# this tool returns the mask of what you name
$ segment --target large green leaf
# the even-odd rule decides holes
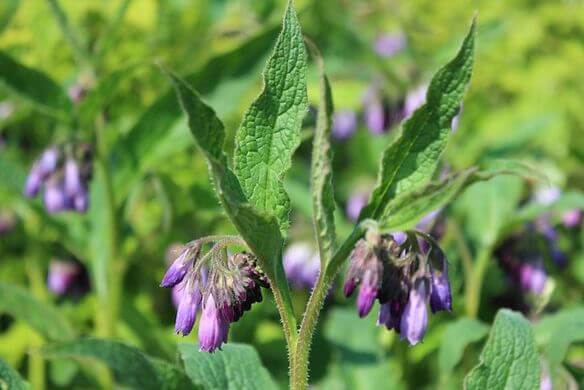
[[[310,47],[318,66],[320,82],[320,104],[313,142],[311,173],[311,186],[314,224],[318,243],[321,262],[332,258],[336,238],[334,213],[335,209],[334,193],[332,181],[333,174],[332,163],[332,151],[330,141],[332,122],[333,102],[330,84],[325,72],[323,60],[316,47]]]
[[[12,18],[16,13],[20,4],[20,0],[4,0],[0,5],[0,33],[7,27]]]
[[[0,312],[9,314],[18,320],[24,321],[36,331],[48,340],[65,340],[74,337],[74,333],[73,329],[66,319],[59,313],[57,309],[47,302],[42,302],[38,300],[25,290],[18,286],[0,282]]]
[[[385,151],[380,168],[378,183],[367,205],[361,214],[360,219],[367,218],[376,219],[380,217],[386,204],[397,195],[408,192],[420,187],[430,180],[436,169],[439,159],[445,150],[450,133],[451,121],[458,111],[466,88],[470,80],[472,71],[475,33],[475,22],[473,21],[471,28],[455,58],[435,74],[429,86],[426,98],[426,103],[420,108],[404,123],[402,133]]]
[[[290,210],[290,200],[283,187],[283,177],[290,167],[292,155],[300,142],[300,129],[307,105],[306,76],[307,59],[301,30],[294,8],[290,1],[284,18],[282,31],[278,39],[273,53],[266,65],[264,72],[264,89],[245,114],[236,136],[235,163],[235,172],[239,179],[243,190],[250,203],[259,210],[276,216],[283,232],[288,225],[288,218]]]
[[[469,344],[480,340],[487,335],[489,327],[478,320],[464,317],[454,322],[448,324],[443,334],[438,356],[439,370],[440,374],[446,377],[450,375],[462,357],[465,349]]]
[[[534,333],[528,321],[521,314],[503,308],[498,313],[496,317],[486,345],[480,357],[480,364],[471,371],[465,379],[466,388],[470,390],[477,389],[538,389],[540,380],[540,360],[535,344]]]
[[[182,370],[166,362],[150,358],[134,347],[116,341],[108,340],[87,338],[51,345],[42,349],[42,353],[49,358],[96,359],[107,365],[112,371],[116,380],[120,384],[137,389],[185,389],[192,388],[192,384]]]
[[[0,389],[17,390],[25,390],[29,389],[29,385],[24,381],[17,371],[10,367],[4,360],[0,359]]]
[[[179,344],[179,352],[187,374],[194,383],[202,386],[207,390],[211,390],[270,389],[278,389],[269,373],[262,364],[257,353],[251,346],[234,343],[226,344],[221,351],[213,353],[200,352],[195,344]]]
[[[0,81],[13,92],[25,99],[29,101],[38,108],[50,114],[58,116],[66,119],[70,113],[71,107],[71,103],[67,95],[59,85],[47,75],[37,70],[26,66],[18,62],[5,53],[0,51]]]

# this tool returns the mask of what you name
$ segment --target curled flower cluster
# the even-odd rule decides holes
[[[212,352],[226,342],[230,324],[239,320],[245,311],[249,311],[253,303],[262,301],[261,287],[268,288],[269,284],[267,278],[258,266],[254,256],[246,252],[227,255],[226,244],[229,240],[219,240],[206,254],[202,256],[203,242],[199,240],[187,244],[169,267],[160,285],[167,288],[176,288],[178,301],[175,329],[177,334],[187,335],[193,330],[198,310],[202,311],[198,334],[199,344],[202,351]]]
[[[429,303],[433,313],[440,311],[450,311],[452,307],[452,298],[448,275],[447,263],[443,253],[430,237],[422,233],[407,234],[402,232],[391,234],[381,235],[377,232],[369,231],[364,239],[359,240],[351,254],[344,286],[344,294],[349,298],[358,287],[357,308],[360,318],[369,314],[376,299],[380,304],[378,325],[394,330],[413,346],[422,340],[426,330],[428,321],[427,304]],[[419,249],[416,235],[428,241],[429,251],[425,253]]]
[[[91,176],[91,158],[89,148],[85,145],[81,145],[74,149],[70,148],[65,154],[61,148],[53,146],[45,150],[34,164],[29,173],[25,183],[24,194],[30,198],[35,197],[44,186],[43,201],[48,213],[56,213],[69,210],[82,213],[87,211],[89,204],[88,183]]]

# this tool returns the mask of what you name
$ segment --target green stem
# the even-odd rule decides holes
[[[43,272],[38,262],[38,260],[35,253],[34,258],[27,259],[26,266],[26,270],[30,285],[32,295],[42,301],[46,300],[46,292]],[[42,356],[37,351],[32,351],[29,356],[29,379],[31,386],[31,388],[43,390],[45,387],[45,362]],[[38,334],[33,334],[30,341],[32,350],[37,349],[42,346],[43,342],[42,338]]]
[[[466,306],[465,308],[467,316],[471,318],[476,318],[478,314],[480,304],[480,300],[483,278],[489,262],[491,258],[492,245],[487,245],[482,247],[472,268],[472,272],[470,272],[465,275],[466,285]]]
[[[344,261],[349,255],[355,244],[365,234],[365,228],[362,224],[357,226],[336,252],[331,260],[320,275],[309,299],[301,325],[297,340],[290,363],[291,367],[291,389],[296,390],[305,390],[308,386],[308,375],[310,346],[318,322],[318,318],[331,284]]]

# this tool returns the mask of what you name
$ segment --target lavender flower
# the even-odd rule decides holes
[[[410,345],[415,345],[422,340],[426,330],[428,322],[428,317],[426,305],[428,292],[427,281],[421,278],[415,280],[409,295],[408,301],[401,316],[400,327],[402,339],[407,339]]]
[[[63,182],[55,178],[47,182],[44,194],[44,204],[47,212],[52,213],[56,213],[65,210],[69,207],[67,198],[64,191],[64,187]]]
[[[47,278],[47,286],[50,291],[59,296],[63,295],[70,291],[76,279],[82,272],[82,268],[78,263],[53,259],[49,264],[49,268]]]
[[[178,303],[177,314],[175,324],[175,330],[177,334],[188,335],[191,331],[196,320],[196,315],[201,305],[202,297],[200,289],[197,280],[188,280],[182,287],[180,291],[180,299]]]
[[[432,285],[431,283],[430,306],[433,314],[439,311],[452,311],[452,300],[451,289],[448,277],[448,269],[447,262],[443,261],[443,269],[440,271],[433,269],[431,273],[431,277]]]
[[[396,54],[404,49],[406,45],[406,36],[402,33],[386,33],[379,36],[375,41],[374,48],[377,54],[383,57],[390,57]]]
[[[369,194],[362,191],[357,191],[350,196],[347,202],[346,207],[346,213],[348,218],[353,221],[357,221],[359,217],[361,211],[367,203],[369,198]]]
[[[522,263],[519,268],[518,273],[518,277],[521,288],[526,291],[530,292],[539,296],[543,291],[545,287],[547,279],[547,275],[542,265],[538,263],[537,264],[527,263]]]
[[[379,98],[373,98],[366,103],[364,110],[364,116],[366,125],[369,130],[373,134],[379,135],[384,133],[388,126],[388,113],[383,103]]]
[[[290,245],[285,251],[283,257],[283,265],[287,277],[293,286],[299,289],[311,289],[316,282],[320,271],[320,260],[318,254],[306,243],[300,242]]]
[[[340,140],[344,140],[349,138],[353,135],[357,128],[357,116],[355,112],[350,110],[341,110],[334,113],[333,117],[332,126],[332,135],[334,139]]]
[[[394,299],[386,303],[380,305],[380,307],[377,324],[378,326],[385,325],[388,330],[394,329],[398,333],[400,333],[400,327],[401,319],[405,305],[400,299]]]
[[[194,243],[190,243],[185,246],[179,256],[175,259],[167,270],[159,286],[165,288],[174,287],[182,281],[195,260],[199,255],[201,247],[200,244]]]
[[[200,349],[202,351],[213,352],[218,348],[220,348],[223,343],[227,342],[227,338],[230,324],[224,317],[217,308],[213,295],[210,294],[203,306],[202,316],[200,321],[198,334]]]
[[[534,196],[534,201],[543,205],[549,205],[553,203],[558,200],[561,194],[561,190],[557,187],[546,187],[538,189],[535,193]]]
[[[574,209],[569,211],[568,211],[563,214],[562,219],[563,223],[566,228],[575,228],[581,225],[583,218],[583,211],[579,209]]]

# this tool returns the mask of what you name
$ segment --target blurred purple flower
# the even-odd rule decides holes
[[[452,297],[450,284],[448,278],[448,269],[447,262],[443,261],[443,270],[432,270],[431,275],[431,283],[430,306],[433,314],[439,311],[452,311]]]
[[[349,198],[346,205],[346,213],[348,218],[352,221],[357,221],[359,217],[361,211],[367,203],[369,198],[369,193],[361,191],[357,191],[352,194]]]
[[[69,86],[67,90],[69,98],[70,98],[73,103],[78,103],[83,99],[87,92],[87,90],[85,86],[81,83],[77,82]]]
[[[403,302],[398,299],[393,299],[386,303],[380,305],[380,307],[377,324],[378,326],[385,325],[388,330],[394,329],[398,333],[400,333],[400,327],[401,319],[405,306]]]
[[[558,200],[561,194],[561,190],[557,187],[547,186],[549,187],[544,187],[537,190],[534,195],[534,200],[538,203],[545,205],[549,205],[553,203]]]
[[[357,128],[357,116],[355,112],[351,110],[340,110],[335,112],[333,116],[332,127],[332,138],[339,140],[344,140],[349,138],[353,135]]]
[[[55,213],[60,212],[65,210],[69,207],[67,197],[65,193],[64,188],[63,182],[55,178],[51,179],[46,184],[44,195],[44,202],[45,208],[48,213]]]
[[[563,223],[566,228],[575,228],[581,225],[582,224],[583,216],[583,211],[579,209],[575,209],[568,211],[563,214],[562,219]]]
[[[410,291],[408,300],[401,318],[400,326],[401,336],[402,339],[407,339],[410,345],[415,345],[423,339],[428,323],[428,315],[426,306],[428,290],[427,283],[423,278],[420,278],[415,280],[411,290]]]
[[[311,289],[316,282],[320,271],[320,260],[318,255],[308,243],[299,242],[291,245],[285,250],[283,257],[283,263],[286,276],[293,286],[299,289]]]
[[[57,295],[62,296],[71,290],[76,280],[83,272],[80,264],[70,261],[64,261],[54,259],[50,261],[47,278],[47,286],[50,291]]]
[[[190,333],[196,320],[197,311],[200,309],[202,297],[198,282],[199,281],[186,281],[181,287],[179,291],[180,293],[180,298],[178,304],[175,325],[175,332],[184,336]]]
[[[392,33],[386,33],[379,36],[375,41],[374,48],[377,54],[383,57],[390,57],[396,54],[405,48],[406,44],[406,38],[404,34],[400,32],[396,32]]]
[[[521,288],[525,291],[531,292],[536,295],[540,295],[543,291],[545,287],[547,279],[547,275],[542,265],[538,263],[530,263],[526,262],[521,264],[519,268],[519,281]]]

